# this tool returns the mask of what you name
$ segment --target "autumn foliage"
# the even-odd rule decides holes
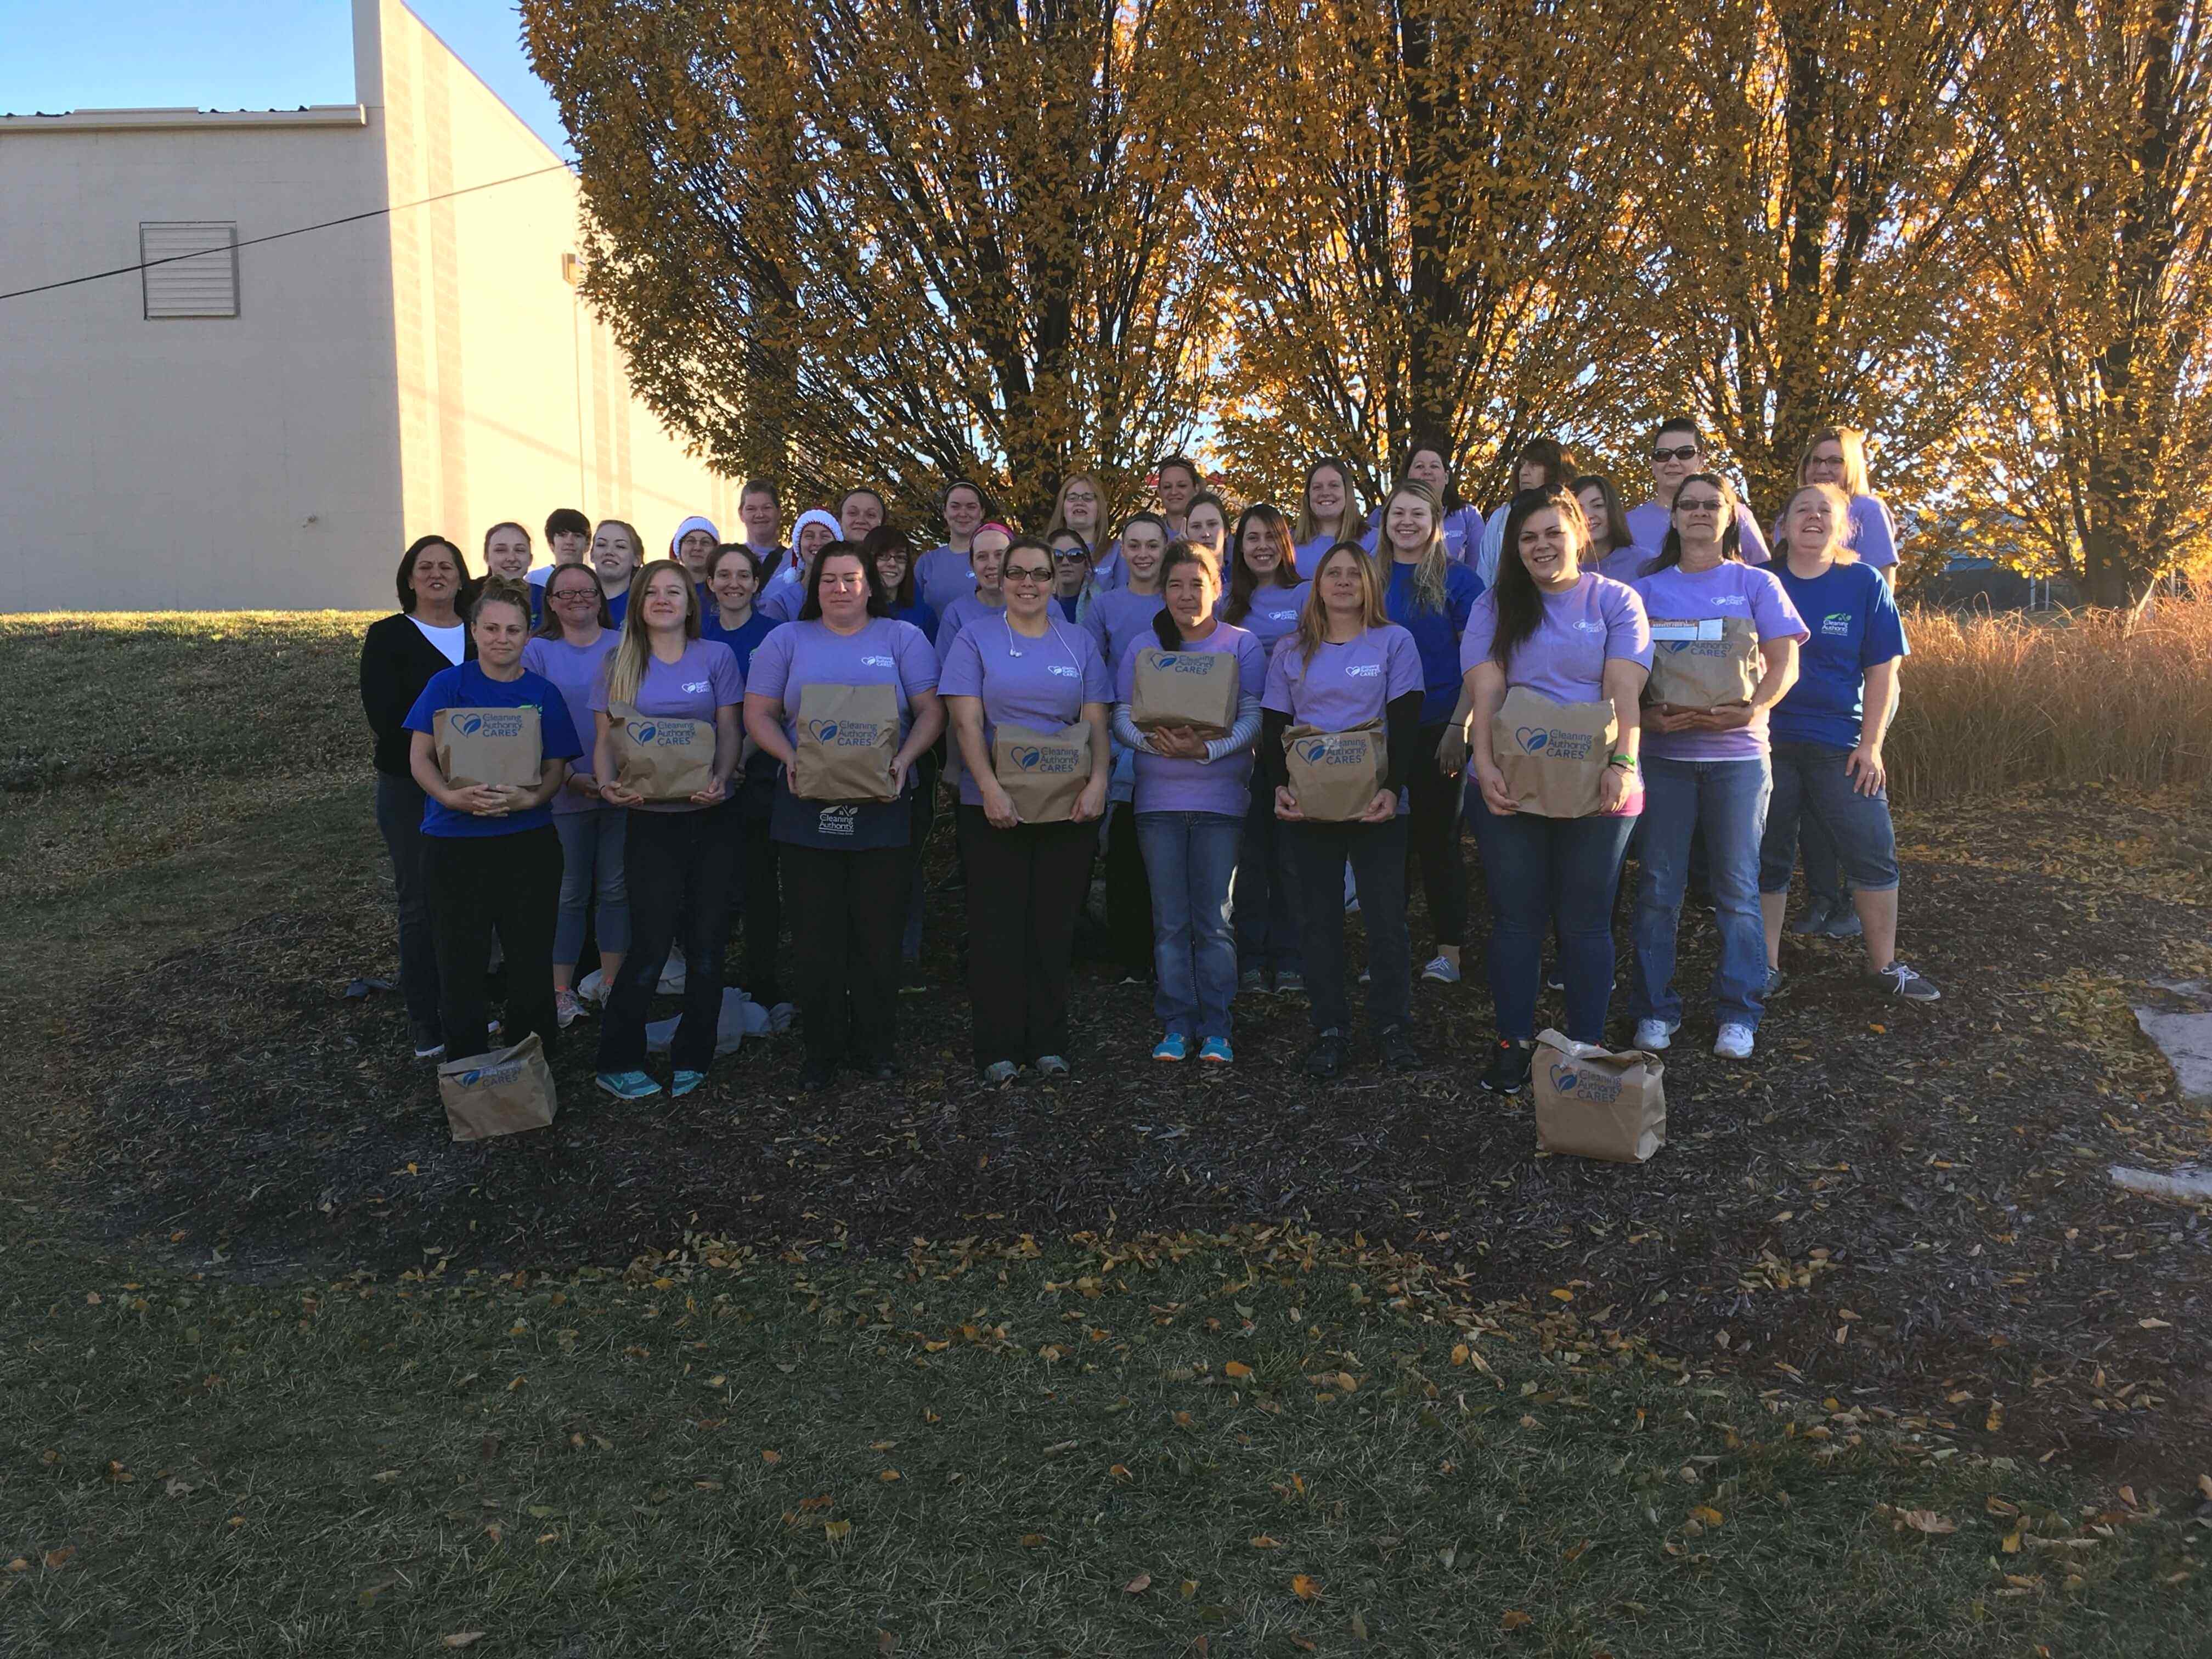
[[[632,0],[524,0],[529,45],[574,137],[586,197],[590,300],[615,326],[653,404],[730,471],[771,469],[822,495],[865,478],[924,520],[946,478],[974,476],[1040,518],[1062,475],[1086,467],[1128,507],[1158,453],[1196,447],[1238,492],[1288,499],[1311,459],[1340,454],[1372,489],[1415,438],[1443,442],[1470,498],[1495,499],[1519,442],[1550,434],[1620,471],[1632,495],[1642,440],[1658,415],[1693,413],[1771,514],[1809,433],[1843,422],[1873,432],[1877,487],[1910,517],[1923,552],[1973,551],[2073,578],[2097,604],[2130,604],[2164,571],[2212,559],[2211,46],[2206,0],[1691,0],[1662,9],[1588,0],[783,0],[727,9]]]

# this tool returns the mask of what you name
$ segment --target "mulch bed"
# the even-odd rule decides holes
[[[2212,1468],[2209,1213],[2117,1192],[2106,1166],[2206,1157],[2212,1114],[2176,1100],[2165,1064],[2134,1030],[2127,1000],[2149,981],[2209,969],[2207,839],[2173,804],[2076,789],[1921,813],[1906,822],[1906,955],[1945,988],[1941,1004],[1905,1007],[1864,989],[1856,941],[1786,945],[1790,977],[1745,1066],[1713,1060],[1703,996],[1715,939],[1708,918],[1685,917],[1682,981],[1694,994],[1668,1074],[1670,1146],[1641,1168],[1536,1156],[1531,1109],[1474,1088],[1491,1031],[1478,962],[1462,986],[1416,990],[1426,1070],[1405,1079],[1379,1072],[1363,1044],[1342,1081],[1316,1086],[1296,1069],[1306,1036],[1304,1005],[1272,997],[1239,1004],[1238,1065],[1224,1072],[1152,1065],[1149,992],[1083,976],[1074,1083],[979,1093],[966,1063],[966,995],[952,981],[959,899],[932,894],[930,994],[902,1000],[908,1079],[799,1095],[794,1038],[747,1046],[690,1101],[623,1107],[588,1087],[589,1026],[573,1030],[556,1060],[564,1109],[553,1130],[482,1146],[450,1142],[428,1069],[409,1058],[397,999],[343,1000],[355,974],[391,972],[391,932],[370,877],[319,884],[296,912],[252,918],[217,945],[156,963],[83,1013],[71,1034],[95,1089],[62,1120],[54,1167],[117,1232],[211,1272],[432,1272],[618,1262],[696,1237],[774,1243],[795,1253],[903,1251],[912,1240],[1202,1230],[1281,1218],[1458,1263],[1479,1295],[1511,1301],[1565,1289],[1596,1318],[1768,1386],[1921,1420],[1980,1448],[2136,1476]]]

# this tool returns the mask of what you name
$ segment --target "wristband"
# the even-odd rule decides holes
[[[1624,753],[1613,753],[1607,762],[1608,766],[1618,766],[1632,772],[1638,770],[1638,763],[1636,757]]]

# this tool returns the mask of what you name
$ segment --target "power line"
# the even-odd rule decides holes
[[[383,216],[405,210],[436,203],[561,171],[569,171],[569,163],[557,162],[550,167],[449,191],[404,204],[394,204],[234,243],[234,251],[325,229]],[[118,276],[138,272],[164,264],[206,256],[217,249],[177,254],[0,294],[0,301],[31,295]]]

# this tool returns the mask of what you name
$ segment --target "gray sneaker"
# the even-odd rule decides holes
[[[1931,981],[1899,960],[1869,976],[1882,990],[1902,1000],[1929,1003],[1940,1000],[1940,991]]]
[[[1771,999],[1781,990],[1787,981],[1787,976],[1778,966],[1770,966],[1766,971],[1764,985],[1763,994],[1765,999]]]
[[[1003,1089],[1012,1085],[1018,1075],[1018,1068],[1013,1061],[1002,1060],[993,1063],[985,1068],[981,1075],[980,1081],[982,1086],[991,1089]]]
[[[1279,969],[1276,975],[1275,988],[1277,994],[1290,995],[1303,995],[1305,992],[1305,983],[1301,969],[1292,968]]]
[[[1795,921],[1790,924],[1789,931],[1795,935],[1808,936],[1820,934],[1824,931],[1831,913],[1829,908],[1824,902],[1815,900],[1807,904]]]
[[[1820,936],[1836,939],[1851,939],[1863,937],[1863,925],[1853,904],[1847,900],[1841,904],[1826,912],[1818,932]]]
[[[1240,974],[1237,994],[1241,997],[1266,994],[1267,988],[1264,974],[1258,967],[1243,969]]]
[[[1042,1078],[1065,1078],[1070,1074],[1070,1064],[1064,1057],[1055,1054],[1047,1054],[1039,1057],[1036,1063],[1037,1071]]]

